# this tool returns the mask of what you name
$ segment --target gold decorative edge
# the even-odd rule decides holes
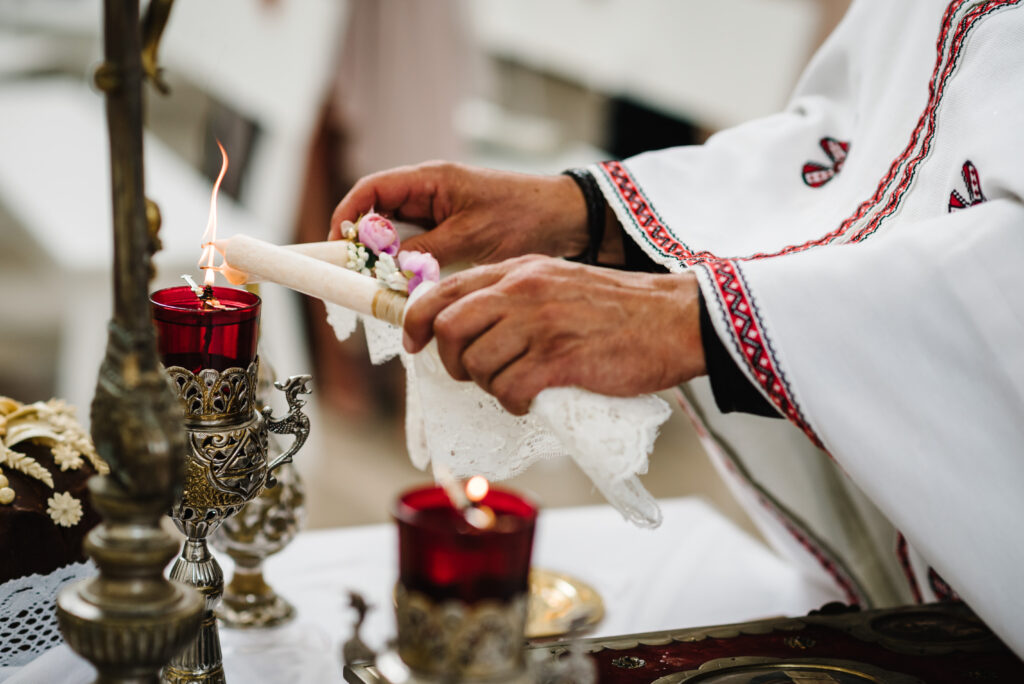
[[[603,618],[605,611],[603,599],[594,587],[571,575],[540,568],[532,568],[530,572],[529,585],[530,600],[528,606],[525,634],[527,639],[543,639],[560,637],[573,632],[577,633],[598,624]],[[551,591],[560,591],[558,584],[569,586],[576,597],[566,596],[566,601],[571,604],[567,614],[551,617],[535,614],[536,605],[544,603],[543,593],[549,586]]]
[[[705,662],[698,669],[673,673],[653,680],[652,684],[684,684],[688,682],[695,684],[706,681],[714,681],[721,675],[727,675],[733,670],[740,671],[758,669],[780,670],[793,669],[797,670],[839,673],[855,676],[876,684],[925,684],[919,678],[904,674],[883,669],[874,665],[842,659],[818,658],[802,658],[798,659],[759,657],[735,657],[717,659]]]

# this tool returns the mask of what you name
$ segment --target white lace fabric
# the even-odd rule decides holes
[[[57,595],[66,584],[95,574],[96,568],[91,561],[67,565],[47,574],[34,574],[0,584],[0,668],[23,666],[41,654],[64,642],[58,628],[55,608]]]
[[[358,319],[363,320],[371,361],[377,365],[398,355],[405,367],[407,378],[406,442],[412,463],[423,470],[432,463],[435,470],[461,479],[481,474],[494,482],[514,477],[542,459],[567,454],[593,482],[599,491],[630,521],[639,526],[654,527],[661,523],[660,508],[638,478],[647,471],[648,458],[660,427],[672,412],[667,403],[653,395],[628,398],[609,397],[576,388],[550,388],[538,394],[525,417],[508,414],[496,399],[472,383],[454,381],[445,371],[434,342],[415,356],[404,351],[400,329],[327,302],[327,319],[341,341],[351,336]]]

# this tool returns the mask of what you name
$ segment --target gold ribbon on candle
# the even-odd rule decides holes
[[[371,309],[373,317],[391,324],[397,327],[402,327],[405,307],[408,296],[399,291],[382,288],[372,296]]]

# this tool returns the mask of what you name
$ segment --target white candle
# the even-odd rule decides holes
[[[282,248],[339,266],[344,268],[348,260],[348,250],[349,240],[335,240],[322,242],[306,243],[300,243],[282,246]],[[231,283],[235,286],[261,282],[263,278],[254,274],[247,273],[234,269],[226,264],[217,270]]]
[[[341,256],[346,246],[340,241],[281,247],[244,235],[237,235],[217,242],[216,247],[224,256],[225,273],[234,284],[259,280],[273,282],[303,293],[388,322],[401,327],[407,295],[388,288],[372,277],[363,275],[321,259],[321,256],[337,263],[344,263]]]

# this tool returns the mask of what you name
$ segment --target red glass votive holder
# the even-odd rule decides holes
[[[158,352],[165,367],[180,366],[195,374],[206,368],[222,371],[232,368],[245,369],[256,359],[261,299],[256,295],[244,290],[226,287],[213,287],[213,295],[223,308],[212,308],[204,304],[190,287],[180,286],[159,290],[151,295],[154,323],[156,328]]]
[[[493,488],[476,505],[493,511],[493,524],[482,529],[469,523],[464,512],[454,507],[442,487],[429,487],[406,492],[396,503],[394,515],[398,528],[399,552],[399,581],[396,593],[399,655],[412,670],[429,677],[498,681],[515,677],[522,670],[529,573],[537,508],[531,501],[511,491]]]

